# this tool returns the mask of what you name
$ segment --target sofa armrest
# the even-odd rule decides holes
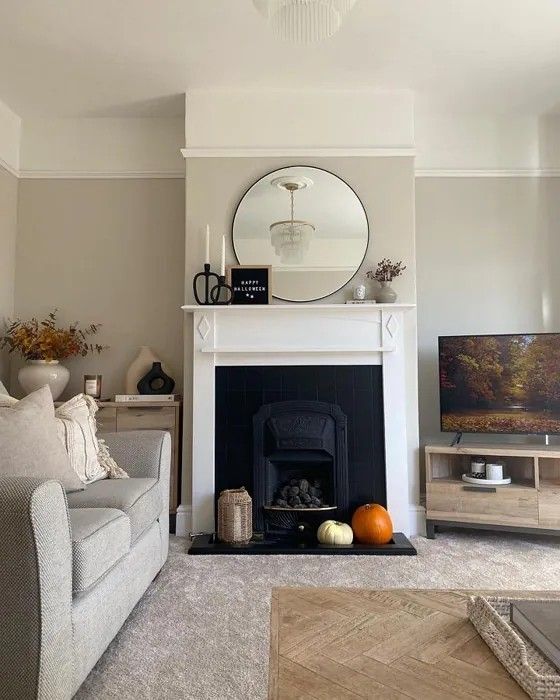
[[[169,432],[154,430],[138,430],[102,434],[98,436],[105,441],[111,456],[121,468],[125,470],[130,477],[145,477],[154,478],[168,482],[171,462],[171,440]]]
[[[0,476],[0,697],[7,698],[50,700],[65,700],[71,697],[73,664],[72,659],[72,550],[66,498],[62,487],[59,482],[28,477]]]

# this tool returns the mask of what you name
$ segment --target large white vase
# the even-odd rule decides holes
[[[66,367],[60,364],[58,360],[30,360],[18,371],[18,380],[24,391],[28,394],[48,384],[54,400],[58,399],[68,384],[70,377],[70,372]]]

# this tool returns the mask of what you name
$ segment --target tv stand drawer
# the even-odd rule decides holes
[[[539,522],[542,527],[554,529],[560,528],[560,486],[554,486],[542,485],[539,494]]]
[[[467,520],[473,522],[492,522],[497,524],[524,525],[538,525],[538,498],[536,489],[516,486],[507,487],[498,487],[494,490],[480,489],[461,483],[439,483],[436,481],[426,484],[427,508],[429,518],[448,520]]]

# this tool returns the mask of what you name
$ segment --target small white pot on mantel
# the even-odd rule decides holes
[[[70,377],[70,371],[57,360],[28,360],[25,366],[21,367],[18,373],[18,380],[24,391],[28,394],[48,384],[54,400],[58,399],[68,384]]]

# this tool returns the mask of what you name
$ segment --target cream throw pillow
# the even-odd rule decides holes
[[[105,478],[128,478],[126,472],[117,465],[110,455],[104,441],[97,437],[95,415],[98,409],[97,405],[92,398],[83,394],[79,394],[57,408],[55,413],[58,435],[63,444],[70,459],[70,463],[80,480],[87,484]],[[0,406],[13,406],[19,404],[18,400],[7,395],[0,395]]]
[[[7,476],[29,476],[59,480],[67,492],[83,490],[84,486],[72,468],[68,455],[59,437],[52,396],[49,388],[46,386],[9,406],[0,406],[0,474]]]
[[[95,417],[98,407],[95,401],[90,396],[79,394],[57,408],[55,413],[59,427],[59,434],[66,447],[72,466],[84,484],[106,478],[128,478],[126,472],[118,466],[110,456],[104,441],[96,436],[97,427]]]

